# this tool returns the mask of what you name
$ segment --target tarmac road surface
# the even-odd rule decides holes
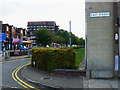
[[[42,85],[40,86],[39,87],[25,80],[21,75],[21,70],[19,70],[19,71],[15,68],[17,68],[26,64],[30,63],[31,58],[30,60],[30,58],[28,58],[24,59],[12,60],[10,61],[0,62],[0,64],[2,68],[0,71],[2,78],[1,79],[3,80],[0,80],[2,84],[2,90],[6,90],[4,89],[8,90],[8,87],[10,89],[11,87],[12,90],[15,89],[19,89],[17,90],[22,89],[24,89],[23,85],[24,86],[21,82],[19,83],[16,81],[14,80],[17,79],[14,71],[17,70],[18,72],[16,72],[18,77],[21,81],[25,83],[29,86],[36,88],[34,89],[40,88],[38,89],[42,90],[42,88],[49,90],[53,90],[54,89],[50,89],[43,86]],[[31,88],[29,87],[28,87],[26,88]]]

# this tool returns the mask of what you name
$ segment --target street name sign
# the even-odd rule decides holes
[[[110,16],[110,12],[98,12],[94,13],[90,13],[90,17],[94,18],[95,17],[109,17]]]

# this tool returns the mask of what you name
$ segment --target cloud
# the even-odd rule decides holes
[[[61,28],[69,31],[69,20],[71,20],[72,24],[72,32],[80,37],[84,37],[84,20],[85,22],[84,17],[85,16],[84,9],[84,2],[80,0],[2,0],[1,5],[2,5],[2,9],[1,8],[0,11],[2,10],[2,16],[1,15],[0,19],[2,19],[4,23],[5,22],[11,24],[12,24],[18,27],[22,27],[26,28],[27,26],[27,22],[30,21],[51,21],[56,21],[57,25],[61,26],[59,27]]]

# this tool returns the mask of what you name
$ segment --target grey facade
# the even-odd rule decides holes
[[[115,57],[114,52],[115,48],[114,39],[114,22],[115,18],[114,11],[114,3],[112,2],[86,2],[86,51],[87,71],[86,75],[89,77],[94,78],[110,78],[114,77],[115,65]]]

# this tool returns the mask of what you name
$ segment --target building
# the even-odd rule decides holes
[[[19,38],[20,39],[24,41],[27,41],[27,30],[22,28],[17,28],[17,33],[20,35],[18,36]]]
[[[86,36],[86,54],[87,68],[86,72],[87,71],[86,75],[91,78],[111,78],[115,76],[115,42],[117,43],[118,39],[116,42],[115,39],[115,32],[117,32],[117,19],[115,10],[116,11],[117,11],[114,2],[86,2]]]
[[[2,47],[2,23],[4,22],[0,21],[0,53],[1,55]]]
[[[26,42],[27,40],[27,30],[22,28],[18,28],[12,25],[6,24],[2,24],[2,33],[4,37],[3,36],[4,40],[2,40],[2,51],[4,49],[5,50],[9,50],[20,49],[20,42],[25,40]]]
[[[50,32],[54,33],[58,30],[58,26],[57,26],[55,21],[29,21],[27,26],[28,34],[28,40],[33,40],[33,43],[36,43],[35,39],[34,41],[35,36],[34,35],[35,31],[36,31],[40,28],[47,28],[45,29],[52,31]]]
[[[5,35],[6,40],[5,40],[2,42],[3,48],[7,49],[5,50],[10,50],[11,48],[12,43],[11,32],[9,24],[2,24],[2,33],[6,34]]]

